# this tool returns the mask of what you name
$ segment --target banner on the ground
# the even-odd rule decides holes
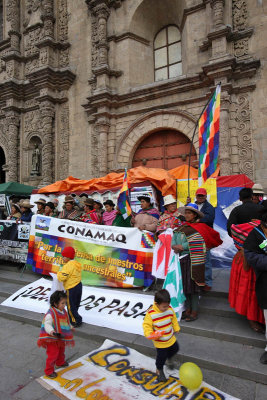
[[[154,235],[148,232],[142,232],[136,228],[126,228],[88,224],[81,222],[59,219],[37,215],[32,218],[27,262],[27,266],[37,273],[48,275],[50,272],[57,273],[64,263],[61,253],[65,246],[73,246],[76,252],[75,259],[82,264],[82,282],[89,285],[100,286],[120,287],[149,286],[153,281],[151,273],[152,269],[153,249],[155,243],[155,239]]]
[[[133,293],[111,289],[83,286],[82,297],[79,313],[82,317],[84,322],[90,324],[135,334],[143,334],[142,324],[146,311],[153,303],[153,296],[140,293]],[[50,293],[52,285],[52,281],[42,278],[20,289],[15,293],[4,301],[1,305],[30,311],[44,314],[48,311]]]
[[[72,400],[80,399],[117,400],[151,400],[157,398],[164,400],[170,399],[191,400],[199,400],[203,399],[218,400],[239,400],[203,382],[198,389],[191,391],[184,387],[179,379],[178,372],[174,373],[167,370],[167,382],[159,382],[155,370],[155,360],[140,353],[126,346],[117,343],[110,340],[106,340],[101,347],[82,357],[70,363],[69,366],[63,369],[57,370],[57,377],[53,379],[43,376],[37,381],[43,386],[59,396]]]
[[[28,244],[30,229],[30,224],[26,223],[21,223],[17,224],[16,221],[12,221],[0,220],[0,259],[21,263],[25,263],[27,259],[28,248]]]
[[[211,178],[206,180],[206,182],[201,184],[201,187],[205,188],[207,191],[207,200],[214,206],[212,207],[217,207],[217,183],[215,178]],[[177,180],[177,199],[178,207],[185,205],[187,203],[188,191],[188,180]],[[198,179],[190,179],[190,192],[191,202],[194,202],[196,190],[198,189],[199,185]]]

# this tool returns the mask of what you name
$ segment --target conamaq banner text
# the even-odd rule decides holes
[[[152,268],[153,248],[155,243],[155,239],[154,235],[148,232],[142,232],[136,228],[122,228],[118,227],[97,225],[36,215],[32,218],[27,262],[27,266],[37,273],[48,275],[51,272],[56,273],[63,264],[63,259],[61,253],[64,247],[71,246],[75,248],[76,254],[75,259],[81,263],[83,268],[82,275],[82,282],[89,285],[119,287],[148,286],[152,283],[152,279],[151,272]]]

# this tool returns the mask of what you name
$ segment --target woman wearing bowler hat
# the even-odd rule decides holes
[[[37,214],[44,215],[45,213],[46,200],[41,198],[40,199],[35,202],[35,203],[37,206]]]
[[[75,204],[74,198],[70,195],[66,195],[65,198],[64,204],[65,208],[59,215],[59,219],[79,220],[80,214],[81,213],[74,208]]]
[[[99,219],[95,209],[94,208],[94,201],[92,198],[88,198],[84,200],[84,213],[81,215],[80,220],[81,221],[86,223],[95,224],[99,224]]]
[[[139,200],[141,204],[141,208],[138,213],[134,216],[133,216],[131,220],[131,224],[135,227],[139,228],[141,230],[146,230],[152,232],[156,232],[158,222],[160,215],[159,211],[155,208],[153,206],[151,202],[151,196],[147,194],[138,197],[138,201]]]

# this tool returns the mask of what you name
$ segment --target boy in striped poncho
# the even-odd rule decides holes
[[[144,335],[149,339],[154,339],[153,343],[157,351],[156,363],[157,373],[159,381],[167,381],[163,369],[166,361],[168,361],[168,366],[172,369],[174,369],[174,363],[173,363],[175,354],[179,351],[179,346],[174,333],[179,332],[180,328],[177,319],[176,315],[173,309],[170,305],[170,294],[165,288],[155,293],[154,303],[146,313],[143,324]]]

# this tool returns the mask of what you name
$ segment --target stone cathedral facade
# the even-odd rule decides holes
[[[140,165],[170,169],[188,162],[189,150],[195,124],[204,106],[218,83],[222,84],[220,134],[220,166],[222,175],[243,173],[267,187],[267,157],[265,153],[267,146],[267,4],[265,0],[0,0],[0,181],[18,181],[26,184],[42,186],[71,175],[83,179],[102,176],[109,172]],[[193,163],[197,164],[198,143],[197,136],[193,144]]]

